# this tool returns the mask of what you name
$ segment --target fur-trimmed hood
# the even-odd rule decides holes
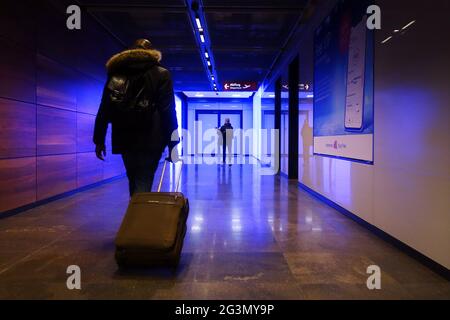
[[[106,66],[108,72],[110,73],[116,70],[126,68],[138,68],[147,66],[150,64],[156,64],[160,62],[162,58],[162,55],[160,51],[152,49],[130,49],[121,52],[113,56],[107,61]]]

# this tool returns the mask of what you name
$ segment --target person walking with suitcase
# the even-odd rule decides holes
[[[96,156],[102,161],[106,155],[105,139],[109,122],[112,126],[112,154],[121,154],[129,182],[129,189],[130,197],[135,193],[151,191],[154,175],[163,152],[167,145],[169,149],[169,161],[171,161],[172,150],[177,151],[175,147],[179,140],[176,131],[178,127],[175,108],[173,85],[169,71],[160,65],[161,57],[161,52],[153,49],[151,42],[146,39],[140,39],[135,41],[132,47],[111,57],[106,64],[108,76],[95,122],[93,141],[95,145]]]

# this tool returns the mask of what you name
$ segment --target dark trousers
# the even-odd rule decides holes
[[[154,178],[155,172],[158,166],[159,161],[161,157],[161,153],[139,152],[125,152],[127,153],[122,153],[122,157],[126,171],[127,176],[129,181],[129,188],[130,198],[134,193],[147,192],[151,192],[151,190]]]
[[[227,141],[227,143],[222,145],[221,147],[222,149],[222,158],[224,165],[226,162],[226,158],[228,158],[228,163],[231,164],[232,152],[232,143],[231,141]]]

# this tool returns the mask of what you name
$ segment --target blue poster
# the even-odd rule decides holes
[[[374,37],[373,32],[366,27],[366,10],[370,3],[365,1],[357,0],[341,0],[315,32],[314,50],[315,49],[313,130],[314,134],[314,153],[323,155],[362,161],[373,164],[374,108],[373,104],[374,68]]]

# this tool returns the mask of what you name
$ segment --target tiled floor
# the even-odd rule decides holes
[[[33,209],[15,216],[0,220],[0,299],[26,298],[53,299],[59,298],[78,299],[94,298],[155,299],[413,299],[450,299],[450,283],[328,206],[318,201],[285,179],[272,176],[261,176],[257,167],[252,165],[219,166],[201,165],[186,165],[183,169],[182,191],[189,197],[191,207],[187,234],[180,267],[176,272],[165,269],[118,271],[114,259],[114,238],[128,202],[126,178]],[[380,266],[382,273],[382,290],[371,291],[366,288],[367,267],[374,264]],[[81,266],[82,289],[70,291],[66,287],[66,268],[70,265]]]

